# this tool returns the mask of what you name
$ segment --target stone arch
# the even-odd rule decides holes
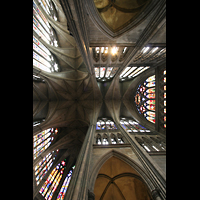
[[[125,92],[123,96],[123,99],[128,99],[128,101],[123,101],[125,106],[126,106],[129,111],[135,120],[140,123],[140,124],[148,129],[153,130],[155,130],[155,124],[152,123],[147,120],[142,116],[139,113],[136,106],[134,100],[135,102],[135,96],[138,86],[144,82],[148,77],[154,75],[155,73],[155,68],[150,68],[144,72],[138,77],[132,80],[129,86]]]
[[[105,133],[104,133],[102,137],[102,141],[103,145],[105,141],[106,143],[106,140],[109,145],[109,134]]]
[[[111,144],[113,144],[113,142],[119,143],[118,142],[117,136],[113,133],[110,134]]]
[[[125,138],[121,133],[117,133],[118,142],[120,138],[123,143],[127,143],[126,139]]]
[[[89,179],[90,181],[88,186],[90,191],[94,191],[94,187],[99,171],[106,161],[112,157],[115,157],[121,160],[133,168],[140,176],[142,181],[144,182],[148,189],[148,192],[153,192],[151,191],[155,190],[155,187],[151,179],[148,174],[144,171],[141,166],[140,166],[134,161],[130,158],[126,156],[127,155],[121,153],[114,150],[111,150],[111,151],[104,155],[98,160],[96,164],[91,171],[91,174]]]
[[[134,9],[135,8],[128,9],[120,8],[120,6],[116,6],[114,1],[110,1],[110,5],[106,5],[104,8],[102,7],[98,9],[98,5],[97,8],[93,0],[89,0],[85,2],[85,3],[87,11],[91,17],[91,19],[96,26],[108,37],[112,39],[117,38],[126,32],[131,30],[136,27],[145,20],[145,19],[156,7],[157,3],[158,5],[158,1],[145,1],[138,7]],[[114,20],[116,17],[116,19],[121,17],[117,15],[115,17],[115,13],[118,13],[117,10],[118,8],[122,14],[123,12],[127,17],[127,14],[131,14],[133,11],[133,17],[122,22]],[[103,18],[100,13],[107,11],[111,5],[113,9],[117,8],[113,14],[111,15],[114,17],[109,17],[109,21],[105,20],[104,21],[105,17]],[[116,25],[121,25],[118,27],[113,26],[108,22],[110,21]],[[123,17],[121,18],[127,18],[122,15]]]
[[[102,138],[100,134],[98,134],[96,135],[95,144],[99,144],[99,140],[100,141],[102,145]]]

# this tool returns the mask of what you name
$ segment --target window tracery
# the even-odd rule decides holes
[[[143,83],[138,86],[135,96],[135,101],[136,107],[139,113],[140,114],[144,116],[146,120],[150,121],[150,122],[155,124],[156,122],[156,88],[157,86],[158,91],[157,92],[158,97],[157,100],[157,108],[159,113],[157,117],[157,122],[159,127],[164,131],[166,128],[166,68],[162,68],[161,71],[159,68],[157,80],[155,75],[153,75],[147,78]],[[156,81],[158,85],[156,86]]]
[[[100,145],[109,145],[122,144],[126,143],[125,140],[122,135],[117,128],[117,127],[113,120],[105,118],[101,118],[100,120],[99,118],[96,124],[96,129],[95,144]]]
[[[56,153],[59,151],[52,151],[52,152],[46,155],[43,159],[43,160],[38,163],[35,168],[36,184],[38,185],[49,170],[51,167],[56,157]]]
[[[57,134],[58,130],[58,129],[48,128],[50,129],[47,129],[37,134],[38,135],[33,136],[33,148],[34,160],[44,151],[49,147],[54,139],[54,134]]]
[[[96,140],[95,144],[100,145],[120,144],[124,144],[125,142],[123,136],[119,133],[98,133],[97,135],[96,133],[96,138],[95,142]]]
[[[63,200],[69,185],[72,175],[73,171],[75,167],[75,164],[70,170],[64,181],[59,193],[57,197],[57,200]]]
[[[160,90],[160,99],[161,99],[159,103],[161,108],[161,112],[160,113],[161,117],[160,121],[161,119],[161,125],[160,123],[161,128],[167,129],[166,128],[166,69],[162,70],[161,71],[161,75],[160,80],[161,84],[159,85],[160,89],[159,92]]]
[[[103,136],[103,140],[102,144],[105,145],[109,144],[108,139],[108,138],[107,134],[104,134]]]
[[[121,134],[119,133],[117,133],[118,141],[118,143],[122,144],[125,143]]]
[[[55,72],[59,71],[59,67],[57,63],[56,57],[45,47],[45,43],[49,44],[56,47],[58,46],[58,41],[55,33],[53,28],[51,26],[43,13],[44,11],[48,15],[52,17],[57,21],[55,6],[53,6],[53,2],[50,0],[40,0],[37,2],[38,1],[33,1],[33,65],[38,68],[44,71],[49,72]],[[39,2],[43,11],[38,7],[38,2]],[[38,41],[40,37],[44,42]]]
[[[99,133],[96,138],[96,144],[102,144],[101,141],[101,135]]]
[[[134,58],[134,62],[147,62],[158,61],[165,58],[166,56],[166,47],[153,47],[147,46],[145,47],[141,50],[141,51],[137,53],[136,57]]]
[[[124,129],[128,132],[132,133],[137,132],[149,132],[151,131],[142,126],[137,122],[131,119],[125,118],[120,118],[120,123]]]
[[[119,68],[120,67],[113,65],[117,62],[122,62],[124,59],[129,49],[128,47],[119,47],[113,46],[115,47],[93,47],[92,49],[93,59],[95,62],[94,66],[95,76],[98,82],[99,81],[104,81],[112,79],[116,73]],[[100,62],[97,64],[95,63]],[[107,58],[110,57],[110,59]],[[109,61],[110,63],[107,62]]]
[[[156,80],[155,75],[153,75],[149,77],[144,81],[144,83],[139,85],[136,92],[135,98],[135,102],[138,112],[144,116],[147,120],[153,123],[155,123],[155,88]]]
[[[113,144],[117,144],[117,140],[115,135],[112,133],[111,136],[111,143]]]
[[[101,66],[103,67],[96,67],[94,68],[95,72],[95,76],[97,79],[98,80],[102,80],[102,81],[111,79],[112,78],[113,78],[117,71],[119,67],[115,67],[107,66],[109,67],[105,66]]]
[[[150,66],[129,66],[127,67],[121,72],[120,77],[120,81],[130,80],[131,79],[137,76],[143,72],[150,68]]]
[[[47,200],[51,200],[58,186],[59,185],[63,175],[64,171],[66,168],[66,159],[62,161],[52,170],[52,171],[43,185],[39,191],[40,194]],[[57,197],[58,200],[64,199],[64,196],[66,192],[70,182],[73,170],[75,167],[74,165],[70,170],[64,181],[59,193]]]
[[[156,138],[156,136],[152,137],[152,135],[149,139],[146,135],[146,137],[142,136],[144,137],[135,137],[136,140],[144,149],[145,150],[149,153],[156,152],[161,152],[166,151],[166,146],[163,145],[164,140],[157,136]],[[162,143],[161,141],[162,139]]]
[[[106,118],[101,118],[103,119],[99,119],[96,124],[96,130],[103,130],[108,129],[109,130],[113,130],[117,129],[117,128],[114,122],[113,121]]]

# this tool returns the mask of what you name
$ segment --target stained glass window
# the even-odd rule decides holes
[[[99,78],[99,68],[97,67],[95,67],[95,74],[96,78]]]
[[[94,68],[95,72],[95,77],[96,77],[98,81],[104,81],[109,79],[113,77],[116,73],[119,67],[96,67]]]
[[[63,161],[57,165],[52,171],[47,179],[41,188],[39,192],[43,197],[45,197],[46,200],[51,200],[55,191],[57,188],[59,184],[63,174],[65,168],[64,165],[65,167],[65,162]]]
[[[113,68],[114,67],[107,67],[106,73],[105,77],[108,78],[110,75]]]
[[[46,149],[50,146],[51,142],[53,139],[51,136],[50,138],[51,134],[51,128],[50,128],[48,129],[47,129],[41,132],[34,136],[33,137],[33,141],[34,155],[34,159],[35,159]]]
[[[110,77],[112,78],[115,74],[117,71],[119,67],[114,67],[111,73]]]
[[[156,81],[155,75],[148,77],[144,82],[144,83],[139,85],[135,96],[135,100],[136,106],[138,110],[138,112],[144,116],[147,120],[153,123],[155,123],[155,87]]]
[[[57,197],[57,200],[63,200],[69,185],[72,175],[73,171],[75,167],[76,166],[73,166],[66,177],[61,188],[59,193]]]
[[[94,58],[95,62],[100,62],[94,67],[95,75],[96,79],[97,77],[97,81],[104,81],[109,80],[114,77],[114,76],[119,68],[120,67],[112,66],[104,66],[104,64],[103,63],[108,59],[108,55],[111,54],[111,60],[112,62],[116,61],[119,48],[120,47],[94,47],[96,48],[92,48],[93,54],[93,60]],[[126,51],[127,47],[124,51],[124,55],[127,50]],[[101,64],[101,61],[104,62]]]
[[[105,128],[105,122],[101,120],[99,120],[96,125],[96,130],[104,130]]]
[[[149,132],[151,131],[142,126],[137,122],[131,119],[121,118],[120,121],[120,123],[126,131],[131,133],[134,132]]]
[[[162,84],[160,86],[160,91],[162,95],[162,102],[161,100],[160,105],[163,109],[161,113],[162,119],[160,120],[164,122],[162,123],[161,124],[162,128],[164,128],[165,130],[166,126],[166,69],[164,70],[162,70],[161,76]]]
[[[56,14],[55,10],[50,12],[50,10],[54,9],[53,2],[48,0],[47,1],[39,0],[39,2],[42,7],[42,8],[37,7],[39,6],[38,2],[33,1],[33,53],[33,66],[34,66],[44,71],[49,72],[55,72],[59,70],[58,64],[57,64],[55,56],[45,47],[45,43],[50,44],[56,47],[58,46],[58,42],[55,34],[54,33],[53,29],[44,15],[45,12],[56,20],[57,20]],[[38,41],[42,39],[42,42]]]
[[[53,151],[52,152],[46,155],[43,159],[43,160],[38,163],[35,168],[36,184],[38,185],[46,174],[51,167],[56,156],[55,154],[57,153]]]
[[[100,76],[101,78],[104,77],[105,69],[107,68],[103,67],[100,67]]]
[[[106,121],[106,126],[108,130],[110,130],[113,129],[111,130],[117,129],[117,128],[113,121],[109,120]]]
[[[96,124],[96,130],[103,130],[107,128],[108,130],[112,130],[117,129],[117,128],[114,122],[113,121],[106,118],[101,118],[103,119],[99,119]]]

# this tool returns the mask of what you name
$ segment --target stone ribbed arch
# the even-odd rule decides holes
[[[148,175],[141,166],[130,158],[128,157],[124,154],[114,150],[111,150],[111,151],[101,157],[96,163],[96,165],[94,165],[91,171],[91,174],[89,179],[90,181],[88,186],[90,191],[93,191],[94,189],[95,182],[98,175],[98,173],[101,168],[107,160],[114,156],[120,159],[124,162],[129,165],[141,176],[140,179],[141,180],[147,185],[147,189],[148,187],[149,191],[151,191],[155,190],[155,188]]]

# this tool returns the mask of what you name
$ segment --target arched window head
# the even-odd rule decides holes
[[[121,134],[119,133],[117,134],[118,138],[118,143],[123,144],[124,142],[124,141]]]
[[[33,151],[34,156],[34,160],[43,152],[49,147],[54,139],[54,138],[58,131],[57,130],[56,132],[57,128],[55,130],[52,128],[48,128],[50,129],[47,129],[37,134],[38,135],[33,136],[33,147],[34,153]]]
[[[56,21],[58,20],[57,11],[55,5],[52,0],[45,0],[47,1],[42,0],[38,0],[38,1],[42,7],[44,11]]]
[[[144,83],[139,85],[136,92],[135,97],[135,102],[138,112],[142,115],[149,121],[153,123],[155,123],[155,100],[155,89],[156,79],[155,75],[152,75],[145,80]]]
[[[72,175],[72,173],[75,167],[75,165],[74,165],[69,172],[65,179],[63,184],[57,197],[57,200],[63,200],[66,192],[68,188]]]
[[[66,159],[62,161],[51,171],[51,172],[47,179],[41,188],[39,192],[46,200],[51,200],[58,186],[63,178],[63,175],[66,169]],[[65,179],[59,193],[58,194],[57,199],[64,199],[64,196],[66,192],[71,179],[72,173],[75,166],[73,166],[70,170]]]
[[[110,120],[107,120],[106,122],[106,126],[108,130],[112,130],[117,129],[117,128],[114,122]]]
[[[49,147],[52,141],[51,132],[51,128],[47,129],[41,132],[34,136],[33,137],[33,144],[34,150],[33,155],[34,153],[34,159],[35,159],[44,151]]]
[[[52,151],[52,152],[47,154],[35,167],[35,172],[36,184],[38,185],[49,170],[51,167],[57,155],[58,151]]]
[[[102,120],[98,120],[96,124],[96,130],[104,130],[105,128],[105,122]]]
[[[114,122],[114,121],[111,120],[106,118],[102,118],[98,120],[96,124],[96,130],[103,130],[107,129],[108,130],[112,130],[117,129],[117,127]]]
[[[107,134],[104,134],[103,136],[103,140],[102,144],[105,145],[109,144],[108,139],[108,138]]]
[[[101,143],[101,135],[99,133],[96,138],[96,144],[100,145]]]
[[[151,150],[148,144],[143,140],[144,138],[143,136],[142,139],[137,137],[135,137],[136,140],[141,146],[142,147],[148,152],[152,151]]]
[[[149,132],[151,131],[140,125],[140,124],[133,120],[132,119],[124,118],[121,117],[120,119],[120,123],[124,129],[128,132],[132,133],[137,132]]]
[[[113,134],[111,134],[111,143],[113,144],[117,144],[117,140],[115,135]]]

